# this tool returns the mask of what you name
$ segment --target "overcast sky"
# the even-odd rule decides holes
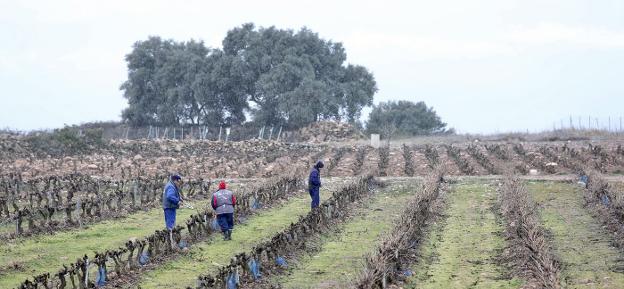
[[[83,0],[27,1],[0,0],[0,126],[23,130],[58,127],[90,121],[119,120],[121,111],[127,104],[118,86],[128,77],[124,55],[130,52],[132,43],[155,35],[180,41],[192,39],[204,40],[207,46],[219,47],[228,30],[247,22],[298,30],[305,25],[323,38],[344,43],[350,63],[366,66],[374,74],[379,88],[374,101],[401,100],[424,101],[435,109],[444,121],[461,132],[482,133],[551,129],[554,123],[574,115],[574,123],[580,115],[585,126],[588,116],[601,117],[602,126],[609,115],[614,121],[624,114],[624,0],[573,0],[371,1],[354,0],[340,1],[158,1]]]

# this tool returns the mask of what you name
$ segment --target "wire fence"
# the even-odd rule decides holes
[[[593,130],[609,132],[616,133],[624,133],[624,120],[622,116],[616,117],[610,117],[612,116],[604,117],[582,116],[569,116],[568,118],[562,119],[558,121],[553,122],[553,130]]]
[[[156,126],[140,127],[118,126],[103,129],[103,137],[109,139],[125,139],[129,140],[146,139],[165,139],[188,140],[194,139],[199,140],[228,141],[240,141],[254,139],[260,139],[282,141],[292,141],[294,137],[294,132],[284,130],[282,126],[244,127],[215,127],[201,126],[179,127],[160,127]]]

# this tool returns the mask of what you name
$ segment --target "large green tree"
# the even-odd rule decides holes
[[[371,133],[378,133],[387,138],[391,137],[394,134],[414,136],[438,133],[442,133],[446,131],[446,123],[443,123],[432,107],[428,107],[424,102],[398,101],[389,101],[387,102],[382,102],[374,106],[370,114],[367,124],[367,130]]]
[[[305,27],[297,32],[270,27],[257,29],[253,24],[245,24],[240,27],[230,30],[223,41],[223,50],[225,54],[238,58],[246,69],[245,74],[240,78],[243,91],[254,106],[253,112],[254,120],[262,124],[273,125],[281,124],[290,127],[299,127],[315,121],[328,119],[354,121],[359,118],[362,107],[372,105],[373,96],[377,89],[374,77],[363,66],[346,65],[346,54],[342,44],[322,39],[315,33]]]
[[[245,121],[244,111],[247,107],[246,97],[238,91],[236,84],[240,69],[232,58],[225,55],[219,50],[206,48],[203,42],[190,41],[186,42],[176,42],[172,40],[163,40],[158,37],[151,37],[147,40],[135,43],[132,52],[125,57],[128,64],[128,80],[120,86],[129,105],[122,113],[123,119],[134,125],[171,125],[188,124],[219,125],[238,124]]]
[[[296,31],[273,28],[257,28],[251,23],[230,30],[223,41],[223,49],[207,49],[201,41],[176,42],[155,37],[135,43],[132,52],[125,57],[128,64],[128,79],[121,87],[130,106],[121,113],[124,120],[135,125],[172,125],[183,124],[226,125],[239,124],[245,121],[245,112],[251,112],[254,122],[260,125],[283,125],[289,128],[297,128],[318,120],[343,120],[353,122],[358,120],[363,107],[372,105],[373,95],[378,90],[373,76],[365,67],[345,64],[346,54],[342,44],[322,39],[315,33],[306,28]]]
[[[248,108],[248,103],[244,94],[239,86],[242,68],[239,61],[232,57],[225,55],[219,50],[214,50],[212,54],[208,56],[206,63],[201,69],[191,87],[198,95],[197,99],[200,105],[200,115],[198,123],[214,125],[227,125],[240,124],[246,120],[244,111]]]
[[[156,81],[156,76],[161,66],[166,54],[172,49],[173,43],[170,41],[164,41],[159,37],[150,37],[148,40],[136,42],[133,47],[133,51],[125,57],[128,65],[128,80],[121,85],[121,89],[124,90],[124,96],[128,101],[129,106],[122,112],[122,118],[130,123],[140,125],[161,123],[161,118],[157,111],[160,104],[165,101],[163,90]]]

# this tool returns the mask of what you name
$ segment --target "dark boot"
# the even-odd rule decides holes
[[[228,230],[223,230],[225,231],[222,231],[223,236],[223,240],[228,240]]]
[[[231,240],[231,236],[232,230],[227,230],[227,240]]]

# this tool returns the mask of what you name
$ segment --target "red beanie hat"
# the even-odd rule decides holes
[[[223,181],[220,181],[219,185],[219,189],[226,189],[226,185],[225,181],[221,180]]]

